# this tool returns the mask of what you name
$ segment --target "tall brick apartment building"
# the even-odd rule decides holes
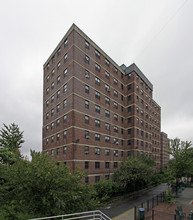
[[[156,158],[157,165],[161,164],[161,137],[160,128],[161,108],[153,99],[153,86],[150,82],[135,64],[126,67],[125,65],[119,66],[99,47],[84,33],[75,25],[73,24],[64,37],[50,56],[44,65],[43,123],[43,151],[56,158],[58,162],[67,164],[73,171],[77,166],[89,174],[84,181],[91,183],[110,178],[114,170],[117,169],[122,161],[133,155],[143,154],[147,156]]]

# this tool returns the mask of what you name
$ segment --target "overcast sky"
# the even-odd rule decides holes
[[[193,47],[193,0],[99,0],[95,1],[87,0],[51,0],[1,0],[0,13],[0,25],[1,29],[0,34],[0,111],[0,129],[4,124],[16,123],[24,133],[25,143],[22,150],[24,155],[29,155],[30,149],[41,151],[42,124],[43,72],[43,65],[56,46],[63,37],[72,24],[74,23],[84,32],[119,65],[124,64],[128,66],[134,62],[146,76],[154,86],[153,96],[155,101],[161,106],[161,130],[167,133],[170,138],[180,137],[182,140],[193,141]]]

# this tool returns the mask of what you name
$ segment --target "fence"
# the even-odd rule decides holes
[[[147,212],[151,210],[156,206],[163,202],[164,202],[166,196],[166,192],[164,192],[160,193],[159,195],[157,195],[146,201],[141,203],[140,205],[136,206],[135,205],[134,212],[134,220],[139,220],[140,218],[140,214],[139,210],[140,208],[144,208],[145,210],[145,212]],[[151,219],[150,217],[149,219]]]
[[[78,220],[76,219],[81,220],[111,220],[111,219],[99,210],[95,210],[95,211],[84,212],[80,213],[76,213],[64,215],[55,216],[39,218],[31,219],[29,220],[65,220],[63,219],[68,220]]]

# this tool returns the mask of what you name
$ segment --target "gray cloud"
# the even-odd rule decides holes
[[[0,9],[1,40],[0,49],[0,61],[1,65],[0,74],[1,78],[0,83],[0,99],[1,103],[0,114],[0,126],[4,123],[8,124],[12,122],[17,123],[24,132],[25,143],[22,151],[25,155],[29,155],[29,148],[39,151],[41,150],[42,112],[43,70],[43,65],[50,54],[72,24],[75,23],[94,41],[119,64],[124,63],[129,66],[134,61],[154,85],[154,98],[162,109],[162,129],[172,138],[178,136],[185,140],[193,140],[193,103],[191,99],[193,92],[192,81],[193,83],[193,46],[192,42],[193,36],[192,15],[193,1],[173,0],[159,0],[155,1],[151,0],[143,1],[139,0],[133,1],[119,0],[121,1],[109,0],[103,1],[101,0],[91,3],[87,0],[83,1],[74,0],[69,2],[60,0],[56,1],[45,0],[23,1],[25,0],[12,1],[8,0],[3,2]]]

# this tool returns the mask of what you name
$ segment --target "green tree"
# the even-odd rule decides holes
[[[15,160],[22,157],[19,149],[20,149],[23,143],[24,143],[23,136],[23,131],[22,133],[19,129],[19,126],[13,123],[9,124],[8,126],[4,124],[2,125],[5,127],[0,130],[0,162],[3,163],[7,163],[11,164],[15,162]]]
[[[146,186],[151,183],[151,178],[153,174],[153,167],[155,164],[155,163],[152,159],[142,156],[134,156],[136,157],[131,157],[129,158],[125,161],[121,163],[120,167],[114,174],[114,179],[115,181],[121,183],[124,187],[125,185],[126,190],[129,191],[137,190]]]
[[[176,193],[180,181],[182,177],[190,177],[193,173],[193,148],[191,148],[191,142],[184,142],[179,139],[179,138],[175,138],[177,139],[171,140],[170,145],[169,153],[172,157],[172,158],[169,162],[169,167],[167,171],[165,172],[166,174],[166,178],[168,178],[168,182],[169,181],[175,180],[176,189]]]
[[[6,213],[3,219],[22,219],[20,215],[25,216],[23,219],[37,217],[57,215],[84,211],[93,209],[97,203],[95,199],[95,191],[90,187],[82,183],[83,174],[77,171],[73,174],[71,174],[67,166],[63,165],[57,166],[56,161],[52,161],[48,155],[33,152],[31,153],[32,159],[31,161],[23,160],[18,160],[11,166],[1,165],[0,168],[0,213]]]

